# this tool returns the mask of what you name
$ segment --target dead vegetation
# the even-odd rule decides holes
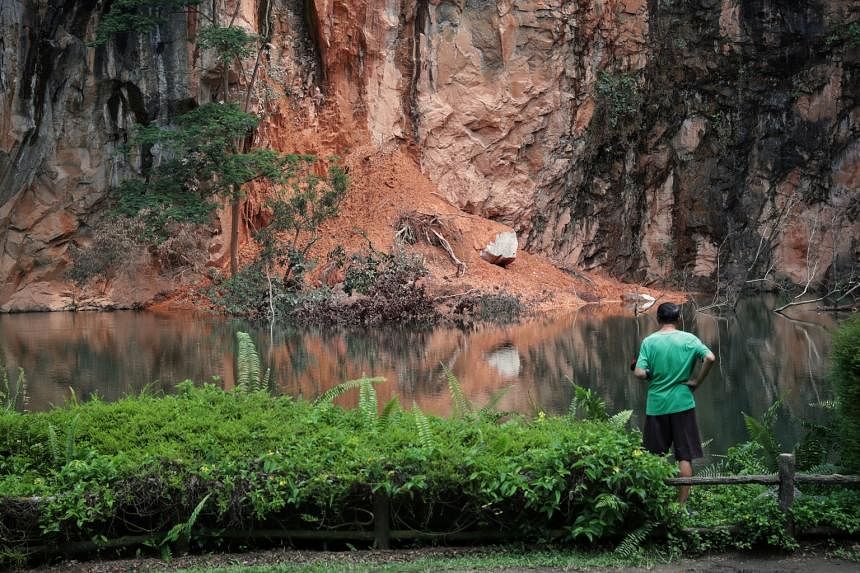
[[[419,211],[411,211],[401,215],[395,224],[396,231],[394,236],[395,244],[400,245],[412,245],[422,242],[429,245],[443,248],[457,268],[457,277],[462,277],[467,272],[467,265],[455,253],[446,235],[451,237],[455,242],[462,239],[461,233],[451,225],[446,223],[439,214],[424,213]]]

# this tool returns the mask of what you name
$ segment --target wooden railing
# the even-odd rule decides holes
[[[250,539],[255,538],[280,539],[301,539],[321,541],[352,540],[372,541],[378,549],[389,549],[392,540],[434,540],[456,542],[493,541],[497,542],[516,537],[516,533],[493,530],[434,532],[424,532],[412,530],[391,530],[391,499],[383,492],[377,492],[373,498],[373,530],[296,530],[274,529],[246,531],[199,530],[194,533],[201,537]],[[795,473],[795,457],[791,454],[780,454],[778,461],[778,473],[769,475],[748,475],[670,478],[665,483],[676,486],[689,485],[703,486],[753,484],[778,485],[779,507],[786,515],[786,526],[790,534],[794,535],[794,528],[789,511],[794,501],[795,483],[806,483],[828,485],[843,485],[860,484],[860,475],[823,475]],[[160,539],[164,533],[135,536],[128,536],[104,542],[87,541],[67,543],[60,547],[54,545],[29,548],[32,553],[84,553],[111,547],[124,547],[138,545]],[[568,532],[560,529],[548,532],[550,538],[563,538]],[[32,503],[39,503],[42,498],[19,498]],[[705,531],[713,528],[689,528],[690,531]],[[716,529],[732,529],[731,526]]]
[[[832,474],[828,475],[810,474],[797,474],[795,456],[785,453],[778,456],[778,473],[769,475],[746,475],[703,477],[691,477],[671,478],[666,480],[666,484],[679,486],[688,485],[728,485],[751,484],[778,485],[778,497],[780,510],[786,515],[786,523],[790,533],[794,534],[794,528],[789,511],[794,502],[795,484],[804,483],[827,485],[841,485],[860,484],[860,475],[848,475]]]

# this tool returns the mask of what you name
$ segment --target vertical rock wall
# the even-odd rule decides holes
[[[361,145],[404,146],[446,198],[464,210],[514,226],[530,250],[549,255],[561,267],[607,270],[626,279],[713,282],[713,278],[781,276],[800,283],[857,265],[860,170],[860,81],[858,75],[860,0],[415,0],[219,0],[213,3],[223,23],[238,8],[236,22],[268,39],[252,101],[254,110],[268,114],[256,143],[291,151],[348,153]],[[149,33],[122,35],[100,49],[86,46],[107,1],[9,0],[0,4],[0,307],[7,309],[61,308],[75,302],[76,293],[63,278],[70,241],[84,243],[110,186],[139,166],[122,164],[115,152],[133,124],[161,120],[220,95],[214,63],[194,49],[193,36],[211,15],[213,2],[201,2],[198,13],[165,15],[165,23]],[[114,285],[101,304],[142,302],[167,287],[153,278],[141,289]],[[224,246],[216,233],[213,259],[223,257]],[[246,80],[237,74],[232,89],[242,89]]]

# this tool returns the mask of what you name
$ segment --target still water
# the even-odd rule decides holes
[[[586,307],[580,311],[507,326],[488,326],[466,331],[450,327],[421,331],[393,327],[362,330],[305,330],[277,328],[200,315],[160,315],[142,312],[21,314],[0,316],[0,356],[13,381],[20,366],[28,378],[29,410],[43,410],[67,400],[72,387],[80,400],[96,394],[109,401],[138,392],[148,385],[169,390],[180,380],[212,381],[214,376],[226,389],[233,386],[235,331],[246,330],[255,337],[263,361],[281,393],[312,398],[341,381],[367,375],[385,377],[386,382],[376,387],[382,404],[396,394],[406,407],[414,401],[425,411],[445,416],[450,404],[442,363],[456,373],[470,401],[480,406],[502,389],[509,388],[497,407],[507,411],[565,413],[571,398],[569,379],[594,390],[607,401],[610,411],[634,409],[634,423],[640,423],[647,387],[632,377],[627,367],[640,339],[657,328],[653,312],[637,318],[627,309],[616,307]],[[777,429],[784,444],[792,444],[799,434],[798,417],[815,417],[819,410],[813,404],[833,398],[827,378],[827,364],[836,318],[798,309],[788,318],[773,313],[770,299],[743,299],[734,315],[722,318],[685,311],[683,328],[697,334],[715,352],[719,361],[696,396],[702,439],[712,439],[711,453],[720,453],[746,437],[741,412],[759,415],[775,400],[782,397],[783,404]],[[347,395],[340,399],[345,406],[357,403],[357,396]]]

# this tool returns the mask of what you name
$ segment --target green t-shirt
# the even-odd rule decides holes
[[[646,415],[664,415],[683,411],[696,407],[692,392],[684,383],[690,379],[696,359],[702,359],[711,351],[694,334],[674,329],[673,331],[659,331],[648,336],[642,341],[636,367],[650,370],[651,374],[647,398]]]

